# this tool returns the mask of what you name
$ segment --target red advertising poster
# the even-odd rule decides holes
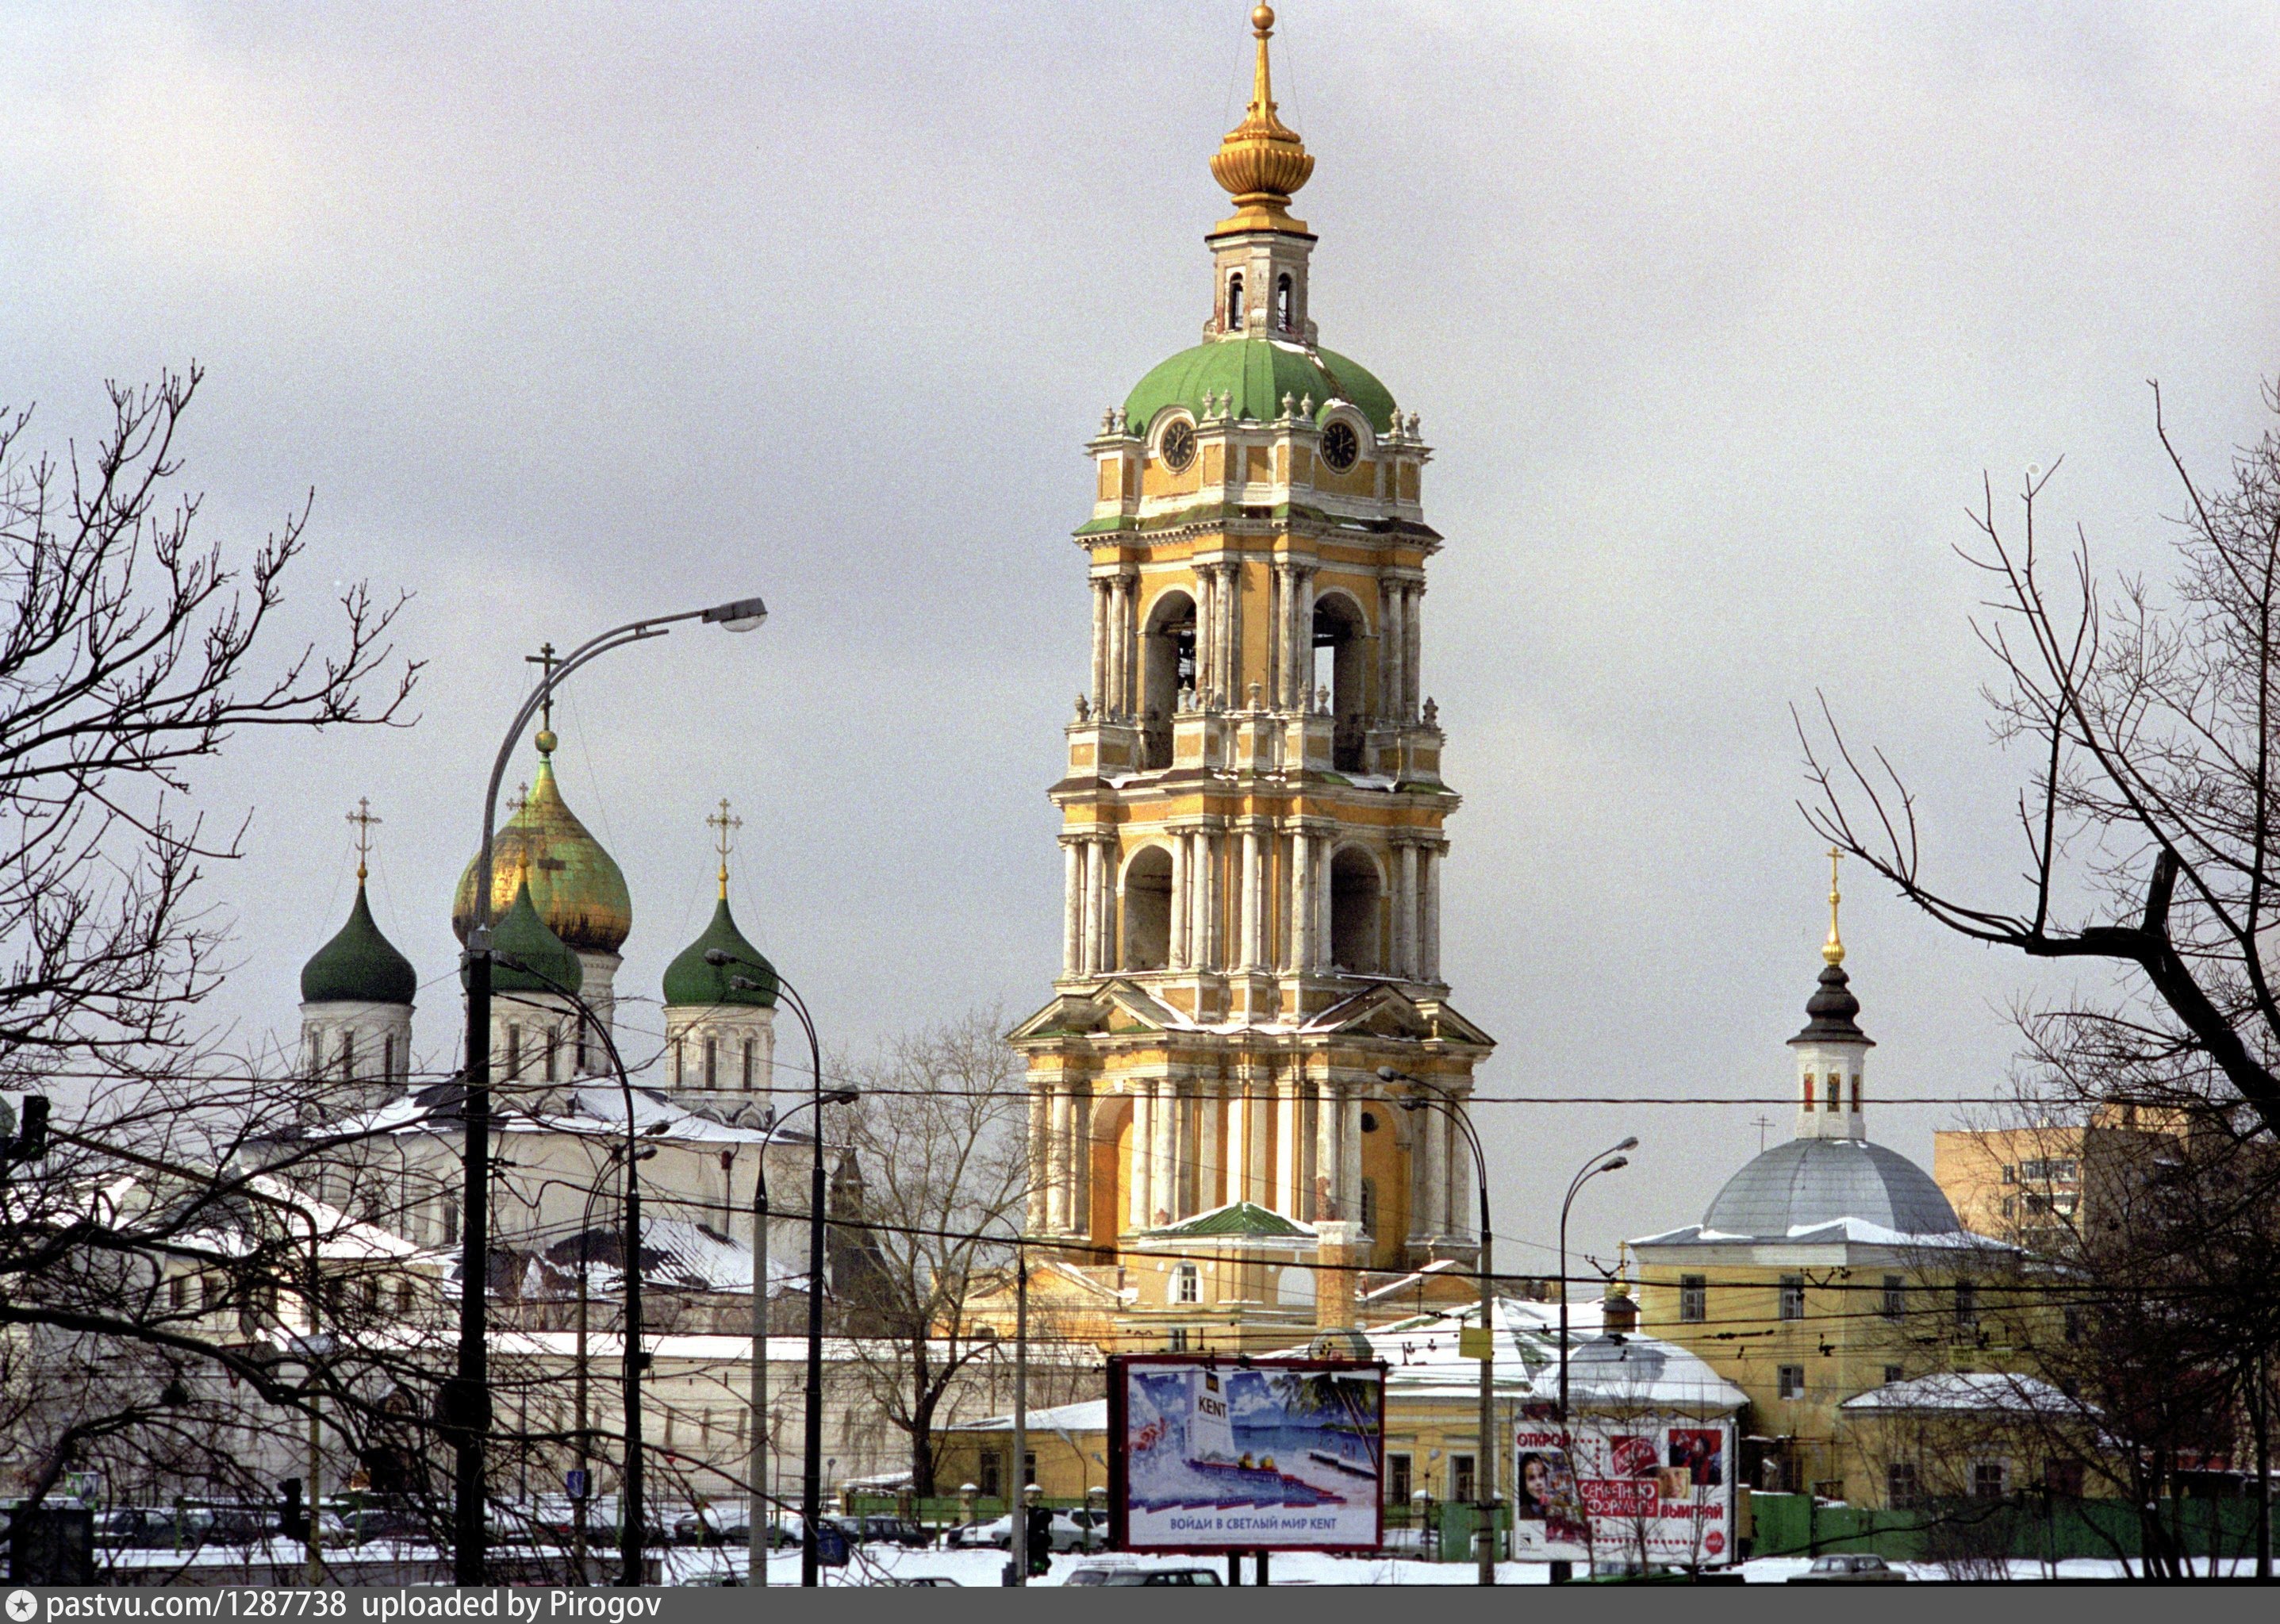
[[[1669,1418],[1616,1425],[1581,1420],[1563,1432],[1555,1423],[1536,1419],[1522,1423],[1513,1435],[1515,1511],[1514,1554],[1522,1559],[1608,1560],[1683,1567],[1725,1566],[1733,1559],[1732,1502],[1727,1464],[1734,1439],[1730,1424]]]

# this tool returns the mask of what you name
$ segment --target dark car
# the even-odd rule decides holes
[[[199,1543],[228,1546],[249,1546],[261,1543],[282,1534],[282,1517],[277,1509],[262,1505],[221,1504],[198,1508],[195,1539],[186,1538],[185,1543]]]
[[[119,1507],[98,1514],[95,1520],[94,1537],[96,1547],[102,1549],[173,1549],[177,1543],[177,1521],[171,1508]],[[195,1537],[182,1543],[196,1543]]]
[[[1812,1582],[1905,1582],[1910,1575],[1889,1566],[1883,1557],[1870,1554],[1834,1554],[1816,1558],[1806,1573],[1790,1576],[1790,1583]]]
[[[909,1548],[924,1548],[936,1543],[933,1532],[913,1520],[890,1515],[874,1514],[854,1517],[843,1516],[830,1520],[843,1532],[851,1543],[886,1543]]]
[[[1221,1586],[1223,1581],[1216,1571],[1207,1568],[1148,1568],[1113,1566],[1085,1566],[1074,1570],[1064,1582],[1069,1586]]]

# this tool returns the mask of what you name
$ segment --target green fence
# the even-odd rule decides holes
[[[1814,1556],[1832,1552],[1871,1552],[1893,1559],[1924,1561],[2007,1559],[2051,1562],[2078,1559],[2138,1559],[2143,1556],[2143,1525],[2135,1508],[2121,1501],[2051,1499],[2031,1495],[2011,1499],[1939,1501],[1920,1509],[1879,1511],[1819,1502],[1806,1494],[1752,1494],[1752,1556]],[[2175,1547],[2194,1559],[2249,1559],[2256,1553],[2257,1505],[2250,1497],[2165,1500],[2157,1510]]]

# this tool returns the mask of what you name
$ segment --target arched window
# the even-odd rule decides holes
[[[742,1068],[742,1087],[743,1091],[750,1092],[753,1090],[757,1057],[757,1041],[748,1036],[743,1044]]]
[[[356,1033],[352,1028],[343,1031],[340,1050],[340,1073],[343,1081],[354,1081],[356,1074]]]
[[[1197,612],[1194,599],[1182,590],[1164,593],[1150,607],[1142,635],[1142,707],[1144,714],[1144,769],[1155,770],[1171,766],[1173,720],[1182,691],[1195,687],[1197,681]]]
[[[1365,1235],[1375,1237],[1376,1231],[1377,1212],[1377,1194],[1375,1180],[1366,1177],[1360,1181],[1360,1222]]]
[[[703,1041],[704,1086],[709,1089],[718,1087],[718,1040],[714,1035],[707,1035]]]
[[[1288,333],[1296,332],[1294,285],[1291,276],[1287,273],[1279,276],[1276,291],[1276,325],[1280,330]]]
[[[1225,330],[1235,331],[1242,328],[1244,319],[1244,281],[1241,273],[1235,273],[1229,277],[1226,304]]]
[[[521,1063],[521,1027],[516,1023],[509,1023],[506,1034],[506,1075],[511,1080],[520,1077]]]
[[[1377,974],[1381,958],[1379,948],[1381,881],[1375,863],[1365,850],[1350,847],[1337,851],[1330,865],[1331,918],[1330,955],[1333,965],[1353,974]]]
[[[685,1081],[684,1061],[685,1047],[683,1039],[675,1038],[672,1045],[671,1065],[672,1079],[674,1087],[683,1086]]]
[[[397,1047],[394,1034],[383,1036],[382,1060],[382,1080],[392,1082],[398,1080]]]
[[[545,1032],[543,1079],[549,1083],[557,1082],[559,1058],[560,1035],[558,1028],[550,1026]]]
[[[1151,847],[1135,855],[1125,866],[1123,880],[1123,969],[1134,971],[1163,969],[1168,965],[1171,912],[1171,855],[1161,847]]]
[[[1352,600],[1341,593],[1332,593],[1318,601],[1313,617],[1312,680],[1315,690],[1328,689],[1330,709],[1336,720],[1333,735],[1333,766],[1340,772],[1360,772],[1367,727],[1367,707],[1364,689],[1371,644],[1364,615]]]

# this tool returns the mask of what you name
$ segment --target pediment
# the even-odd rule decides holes
[[[1309,1034],[1353,1035],[1413,1041],[1442,1041],[1492,1048],[1494,1040],[1442,1000],[1413,1000],[1394,986],[1378,985],[1358,993],[1314,1018],[1306,1028]]]
[[[1014,1028],[1007,1036],[1013,1043],[1062,1035],[1164,1031],[1183,1023],[1176,1012],[1136,982],[1120,978],[1108,981],[1089,993],[1060,995]]]

